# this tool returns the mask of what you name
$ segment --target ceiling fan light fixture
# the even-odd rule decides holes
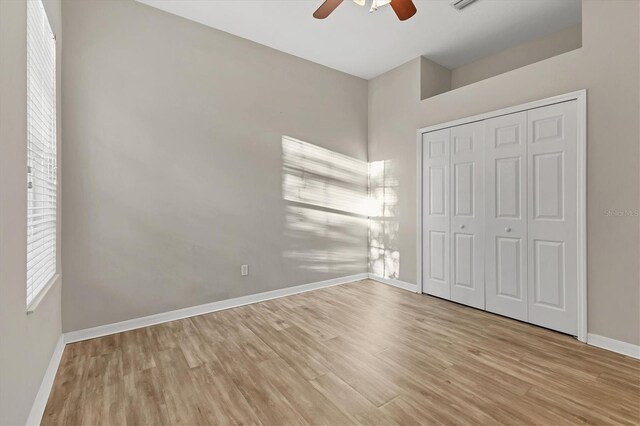
[[[379,9],[377,8],[390,4],[391,2],[391,0],[372,0],[371,7],[369,11],[369,12],[373,12],[377,10]]]
[[[385,5],[391,4],[391,0],[371,0],[371,6],[369,12],[373,12],[377,10],[381,7]],[[367,0],[353,0],[357,5],[361,6],[365,6]]]
[[[400,21],[404,21],[412,17],[417,11],[413,0],[371,0],[371,5],[370,12],[372,12],[383,6],[390,4],[394,12]],[[313,17],[317,19],[326,19],[344,0],[324,0],[324,1],[317,10],[313,13]],[[367,0],[353,0],[357,5],[364,6]]]

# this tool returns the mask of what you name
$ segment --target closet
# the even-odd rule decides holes
[[[578,148],[578,100],[571,100],[545,106],[499,115],[421,133],[422,171],[422,292],[573,335],[578,335],[579,278],[580,274],[579,217],[582,166]]]

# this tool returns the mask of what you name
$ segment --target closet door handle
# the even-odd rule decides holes
[[[465,225],[460,225],[459,227],[460,229],[464,229],[465,227]]]
[[[510,227],[506,227],[505,230],[505,232],[511,232],[511,228]]]

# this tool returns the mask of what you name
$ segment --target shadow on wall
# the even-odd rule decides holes
[[[345,275],[361,273],[366,270],[367,261],[366,252],[363,247],[367,239],[367,163],[284,135],[282,141],[283,162],[282,181],[283,197],[286,203],[285,212],[285,233],[288,240],[284,258],[293,261],[297,268],[336,275]]]
[[[369,163],[368,171],[369,177],[369,269],[371,273],[386,278],[399,279],[399,262],[400,258],[399,245],[398,177],[397,170],[398,164],[396,160],[383,160]]]
[[[282,190],[285,203],[285,234],[288,240],[284,258],[297,268],[336,275],[345,275],[361,273],[368,269],[378,275],[390,278],[397,278],[399,265],[397,207],[397,182],[394,161],[380,161],[370,164],[294,138],[282,136],[283,163],[282,180]],[[368,239],[370,247],[369,258],[364,247]]]

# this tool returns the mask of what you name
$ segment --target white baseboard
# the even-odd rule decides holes
[[[403,281],[381,277],[375,274],[369,273],[369,279],[370,279],[386,284],[416,293],[418,292],[418,288],[417,284],[408,283]]]
[[[640,359],[640,346],[594,334],[589,333],[587,337],[587,344],[594,346],[621,354],[638,359]]]
[[[590,345],[638,359],[640,359],[640,346],[602,336],[589,333],[587,336],[587,343]],[[398,280],[381,277],[371,273],[369,273],[369,279],[393,286],[413,292],[418,292],[418,285],[409,283]]]
[[[26,423],[28,425],[39,425],[41,422],[54,381],[65,347],[65,342],[62,334],[57,343],[45,373],[39,389],[34,401]]]
[[[232,308],[314,290],[361,280],[368,278],[368,273],[359,274],[281,289],[230,299],[162,313],[86,329],[64,333],[65,343],[71,343],[154,325]]]

